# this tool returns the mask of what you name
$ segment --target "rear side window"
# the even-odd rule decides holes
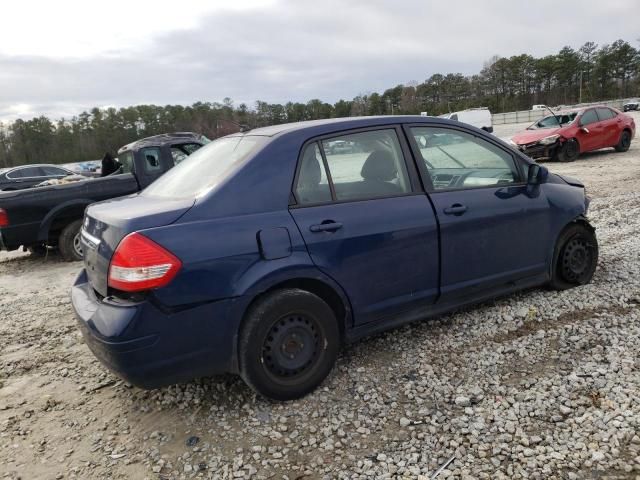
[[[202,147],[202,145],[195,143],[192,143],[188,144],[183,144],[179,146],[189,154],[193,153],[197,150]]]
[[[297,186],[297,190],[313,188],[323,190],[323,200],[311,201],[299,195],[297,200],[302,204],[316,203],[320,201],[343,201],[369,199],[406,194],[411,191],[405,162],[395,129],[389,129],[357,133],[321,140],[321,151],[315,143],[308,146],[303,155]],[[323,153],[326,164],[320,166],[328,169],[327,177],[332,195],[329,199],[326,194],[326,189],[322,184],[322,174],[318,177],[316,168],[314,175],[312,169],[302,169],[306,159],[314,156],[308,150],[314,151],[316,156]]]
[[[178,147],[171,147],[171,154],[175,165],[179,164],[181,162],[185,159],[187,158],[188,154],[184,151]]]
[[[612,118],[616,115],[613,111],[608,108],[597,108],[596,111],[597,111],[597,115],[601,122],[602,121],[607,120]]]
[[[582,126],[587,125],[598,122],[599,120],[595,110],[594,109],[590,109],[590,110],[585,111],[581,118],[580,123]]]
[[[157,148],[146,148],[141,151],[142,158],[145,159],[143,163],[145,172],[150,173],[156,173],[161,171],[162,167],[160,154],[160,150]]]
[[[297,184],[296,185],[296,197],[301,204],[311,204],[327,202],[332,200],[331,193],[325,167],[319,147],[317,143],[313,143],[306,147],[302,156]]]
[[[433,186],[434,190],[450,190],[507,185],[519,182],[520,176],[512,156],[503,150],[483,139],[466,133],[451,129],[431,127],[412,127],[411,131],[419,150],[426,171]]]
[[[40,177],[44,175],[44,174],[39,167],[26,167],[11,171],[7,176],[9,178],[27,178]]]
[[[171,154],[175,166],[181,162],[201,147],[203,145],[193,143],[191,144],[184,144],[172,145],[170,149]]]

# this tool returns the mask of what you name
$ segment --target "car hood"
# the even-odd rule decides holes
[[[555,175],[563,180],[563,181],[572,186],[583,188],[585,188],[584,184],[578,179],[562,174],[563,175],[559,174],[556,173]]]
[[[526,130],[518,133],[511,138],[513,142],[519,145],[524,145],[536,142],[548,136],[562,133],[563,129],[561,128],[540,128],[542,129]]]

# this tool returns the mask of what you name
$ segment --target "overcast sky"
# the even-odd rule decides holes
[[[52,1],[19,0],[2,2],[2,26],[0,30],[0,122],[44,114],[53,118],[70,117],[94,106],[125,106],[145,103],[164,104],[190,104],[196,101],[221,101],[225,96],[252,106],[257,99],[273,102],[350,99],[360,93],[380,91],[400,83],[423,81],[435,72],[477,73],[492,55],[508,56],[525,52],[537,56],[555,53],[566,44],[577,48],[590,39],[601,45],[622,38],[638,47],[638,12],[629,0],[538,0],[532,3],[509,0],[387,0],[280,0],[183,0],[171,2],[124,0],[102,2],[66,0]]]

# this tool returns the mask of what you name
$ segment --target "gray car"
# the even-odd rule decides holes
[[[33,165],[24,165],[0,170],[0,190],[4,191],[17,190],[33,187],[46,180],[64,178],[75,173],[60,166],[48,164],[35,164]]]

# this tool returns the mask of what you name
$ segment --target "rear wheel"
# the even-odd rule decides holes
[[[578,157],[580,153],[579,144],[575,139],[569,139],[560,147],[556,155],[556,159],[561,162],[571,162],[575,161]]]
[[[80,231],[82,223],[81,218],[67,225],[62,231],[58,240],[58,246],[61,256],[68,261],[78,261],[83,259],[83,254],[82,245],[80,239]]]
[[[564,230],[559,237],[556,245],[552,275],[550,286],[555,289],[562,290],[589,283],[594,275],[598,258],[598,244],[594,231],[586,225],[579,223],[571,225]]]
[[[340,345],[340,333],[334,312],[321,298],[309,292],[298,289],[287,289],[273,292],[260,300],[248,312],[240,337],[239,352],[241,376],[252,389],[266,397],[277,400],[289,400],[301,397],[315,389],[327,376],[335,363]]]
[[[624,130],[621,135],[619,142],[615,147],[616,152],[625,152],[629,150],[631,143],[631,135],[629,131],[625,130]]]

